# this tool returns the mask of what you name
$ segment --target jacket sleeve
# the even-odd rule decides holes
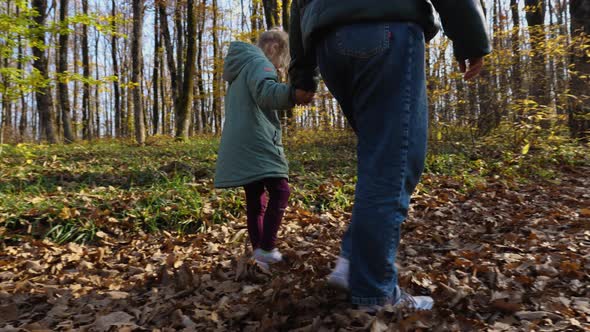
[[[432,0],[432,4],[440,15],[445,34],[453,41],[454,52],[455,56],[458,60],[464,60],[483,56],[490,53],[492,49],[488,33],[484,10],[480,0]]]
[[[289,80],[294,87],[307,91],[317,91],[319,80],[319,72],[317,66],[314,50],[308,49],[306,53],[301,28],[301,8],[298,0],[292,2],[289,32],[289,37],[291,61],[289,68]]]
[[[269,61],[255,61],[248,70],[247,77],[247,83],[252,97],[260,108],[266,110],[284,110],[294,107],[294,102],[292,89],[289,85],[278,82],[278,77],[275,68]]]

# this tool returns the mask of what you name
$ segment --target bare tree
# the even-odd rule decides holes
[[[212,0],[212,24],[213,60],[213,115],[215,119],[215,132],[220,134],[221,130],[221,83],[221,69],[220,56],[219,33],[217,23],[219,12],[217,2],[217,0]]]
[[[112,24],[112,28],[113,32],[111,36],[111,54],[113,69],[113,74],[117,77],[113,82],[114,104],[114,120],[115,136],[117,137],[121,136],[121,128],[122,124],[121,109],[120,82],[120,73],[118,60],[117,53],[117,27],[116,18],[117,14],[115,0],[112,0],[111,3],[112,8],[111,10],[111,14],[113,18]]]
[[[572,137],[581,139],[587,143],[590,139],[590,94],[589,90],[590,84],[590,56],[587,50],[582,47],[576,47],[572,58],[573,74],[571,80],[571,91],[578,96],[578,99],[573,101],[569,113],[569,125]],[[573,36],[577,37],[579,43],[583,45],[582,39],[587,43],[590,35],[590,0],[570,0],[571,28]]]
[[[89,51],[88,28],[88,24],[82,24],[82,62],[84,82],[83,81],[82,112],[82,126],[83,138],[90,141],[93,137],[93,124],[90,106],[90,66]],[[88,16],[88,0],[82,0],[83,15]]]
[[[289,31],[290,19],[290,14],[291,0],[283,0],[282,3],[282,24],[283,30],[287,32]]]
[[[177,101],[178,97],[179,83],[177,79],[177,69],[176,63],[174,57],[172,41],[170,32],[169,27],[166,10],[166,6],[167,2],[163,0],[158,2],[158,8],[160,24],[161,33],[163,38],[164,43],[164,47],[166,51],[166,57],[168,69],[170,76],[171,91],[173,103],[173,107],[176,108]]]
[[[133,8],[133,27],[131,51],[132,61],[132,81],[135,86],[133,88],[133,102],[134,114],[135,136],[137,143],[144,145],[146,136],[141,86],[142,80],[142,53],[141,49],[142,45],[143,23],[144,5],[143,0],[133,0],[132,4]]]
[[[69,1],[67,0],[60,0],[60,20],[61,26],[59,40],[59,51],[58,72],[62,75],[67,75],[68,67],[68,44],[69,34],[67,21]],[[72,131],[71,118],[71,113],[67,80],[63,76],[58,85],[58,92],[59,90],[58,98],[61,110],[64,135],[64,138],[67,143],[72,142],[76,139]]]
[[[531,40],[530,41],[533,52],[530,91],[531,96],[537,99],[539,103],[546,104],[548,100],[546,93],[546,86],[547,82],[545,73],[546,69],[545,52],[544,53],[545,34],[543,29],[545,16],[545,0],[525,0],[526,10],[526,17],[529,28]]]
[[[53,112],[53,102],[51,96],[51,92],[48,74],[48,60],[44,49],[45,41],[45,23],[47,16],[47,0],[32,0],[31,6],[37,13],[34,19],[36,25],[32,27],[32,33],[36,41],[32,48],[34,59],[33,66],[38,73],[43,82],[35,93],[38,113],[39,113],[40,125],[41,133],[49,143],[57,143],[57,138],[55,126],[55,116]]]
[[[280,17],[281,11],[280,13],[279,7],[278,0],[263,0],[264,11],[267,29],[270,29],[279,25],[280,23]]]
[[[522,99],[521,86],[521,67],[520,44],[520,16],[518,5],[520,0],[510,0],[510,5],[512,16],[512,20],[513,26],[511,36],[511,48],[513,53],[515,57],[515,61],[512,67],[511,78],[511,84],[513,98],[518,99]]]
[[[157,135],[158,131],[159,123],[159,90],[158,92],[159,84],[159,75],[161,52],[162,52],[161,45],[160,35],[159,30],[158,11],[155,12],[154,31],[154,40],[155,38],[154,52],[152,80],[153,103],[152,110],[152,119],[153,135]]]
[[[23,91],[20,91],[21,115],[19,126],[19,135],[24,138],[28,123],[27,109],[27,105]],[[23,70],[23,58],[24,54],[22,38],[19,34],[17,42],[18,43],[17,68],[19,71]],[[16,11],[16,15],[19,16],[20,14],[20,9],[17,5]]]
[[[197,68],[198,72],[197,77],[198,97],[200,104],[201,130],[207,130],[206,96],[206,92],[204,86],[204,73],[202,64],[203,52],[203,34],[205,29],[206,17],[206,0],[202,0],[200,8],[199,25],[197,36],[197,40],[199,46],[197,54]]]
[[[191,115],[191,109],[194,91],[193,89],[194,85],[196,50],[196,42],[195,38],[196,32],[196,20],[194,0],[187,0],[187,12],[188,17],[187,22],[187,33],[186,37],[187,43],[187,47],[186,62],[184,66],[184,73],[182,93],[180,97],[179,96],[178,108],[176,112],[176,139],[186,139],[188,138]]]

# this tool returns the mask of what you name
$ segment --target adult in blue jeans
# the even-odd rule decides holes
[[[358,177],[351,223],[342,240],[341,252],[335,268],[328,278],[329,283],[349,290],[352,303],[368,311],[374,311],[386,304],[405,305],[418,309],[432,309],[433,299],[426,296],[412,296],[399,289],[395,261],[400,239],[400,228],[407,215],[410,199],[423,171],[427,146],[428,115],[425,70],[425,41],[434,37],[439,30],[435,10],[439,13],[445,33],[453,42],[455,55],[466,80],[477,77],[483,65],[483,58],[491,49],[481,1],[475,0],[294,0],[291,11],[290,40],[291,56],[290,77],[292,85],[307,91],[316,91],[319,69],[327,86],[339,103],[357,137]]]

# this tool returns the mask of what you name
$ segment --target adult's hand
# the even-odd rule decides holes
[[[462,73],[464,73],[464,80],[470,80],[478,76],[481,72],[483,68],[484,60],[483,56],[482,57],[474,58],[466,60],[459,61],[459,66]]]
[[[315,93],[313,92],[303,90],[299,89],[296,89],[295,94],[296,103],[300,105],[306,105],[310,103],[314,99]]]

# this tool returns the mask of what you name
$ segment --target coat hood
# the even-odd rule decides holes
[[[243,42],[232,42],[229,47],[228,53],[225,59],[223,78],[230,83],[234,81],[247,64],[257,59],[261,58],[266,59],[266,57],[260,48],[251,44]]]

